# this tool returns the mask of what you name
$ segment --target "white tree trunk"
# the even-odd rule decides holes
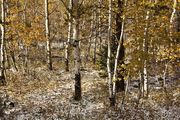
[[[175,17],[177,4],[177,0],[173,0],[173,10],[171,14],[170,21],[170,40],[173,41],[172,35],[173,29],[173,25]]]
[[[123,15],[121,30],[121,33],[120,38],[118,43],[118,47],[116,53],[115,61],[114,66],[113,79],[113,93],[115,96],[116,92],[116,84],[115,86],[116,82],[115,82],[117,79],[117,72],[118,60],[120,51],[123,38],[124,30],[124,21],[125,23],[124,19],[125,19]]]
[[[99,49],[101,52],[102,47],[102,43],[101,30],[101,22],[102,24],[101,20],[102,22],[101,15],[101,11],[103,0],[99,0],[99,4],[98,17],[98,25],[99,31],[98,29],[99,34],[98,32],[99,42]]]
[[[176,11],[177,4],[177,0],[173,0],[174,4],[173,2],[173,9],[170,20],[171,25],[172,25]]]
[[[51,44],[50,40],[49,25],[49,12],[48,8],[49,4],[48,6],[48,0],[45,0],[45,23],[46,37],[47,47],[46,45],[47,49],[47,61],[48,67],[51,71],[52,69],[52,65],[51,50]]]
[[[71,39],[72,29],[72,14],[71,16],[72,12],[72,0],[69,0],[69,8],[68,15],[69,19],[68,24],[68,39],[65,46],[65,61],[66,71],[69,71],[69,47]]]
[[[148,55],[147,57],[148,51],[148,36],[149,22],[150,12],[151,11],[147,10],[146,16],[145,20],[146,18],[146,25],[144,31],[143,47],[143,52],[145,56],[142,57],[145,57],[141,59],[143,59],[143,81],[144,79],[143,83],[143,87],[144,91],[143,89],[144,95],[146,95],[148,98],[148,79],[147,64],[147,59]]]
[[[113,95],[113,85],[112,81],[111,68],[110,64],[111,62],[111,38],[112,32],[111,34],[112,30],[112,0],[109,0],[109,11],[108,15],[109,13],[108,24],[108,40],[107,38],[108,42],[107,40],[108,47],[108,51],[107,64],[108,79],[109,88],[109,92],[110,106],[115,106],[115,99]]]
[[[0,79],[4,85],[5,81],[5,1],[3,0],[1,0],[1,17],[2,21],[1,28],[1,39],[0,54],[0,68],[1,66],[0,71]]]

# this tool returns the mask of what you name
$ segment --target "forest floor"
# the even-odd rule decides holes
[[[151,79],[150,93],[150,97],[146,99],[142,99],[138,102],[138,94],[137,81],[130,81],[130,85],[128,89],[128,93],[124,104],[124,109],[120,110],[121,101],[122,97],[122,93],[117,94],[117,104],[115,108],[109,108],[108,87],[106,78],[100,78],[99,71],[92,68],[86,68],[82,70],[82,100],[78,102],[73,100],[74,82],[72,73],[73,69],[69,72],[64,72],[66,71],[56,69],[52,71],[48,71],[45,67],[38,67],[35,69],[30,69],[27,74],[22,74],[22,72],[12,71],[8,71],[12,73],[7,76],[9,80],[6,86],[0,86],[0,120],[119,120],[123,119],[128,120],[147,120],[151,119],[153,120],[157,119],[180,120],[180,80],[176,78],[177,79],[167,80],[167,88],[166,92],[161,88],[159,83],[152,78]]]

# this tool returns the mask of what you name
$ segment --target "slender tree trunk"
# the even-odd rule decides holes
[[[99,5],[98,18],[98,24],[99,32],[98,30],[99,34],[98,32],[99,42],[99,48],[100,52],[102,48],[102,43],[101,30],[101,25],[102,27],[101,22],[102,24],[101,20],[102,22],[101,15],[101,11],[103,0],[99,0]]]
[[[143,77],[144,83],[143,81],[144,87],[143,85],[144,91],[144,96],[148,97],[148,79],[147,66],[147,60],[145,60],[143,66]]]
[[[69,53],[70,53],[69,49],[70,45],[69,47],[70,44],[72,31],[72,15],[71,17],[72,11],[72,0],[69,0],[69,10],[68,15],[69,19],[68,26],[68,39],[65,46],[65,66],[66,66],[65,70],[68,71],[69,71]]]
[[[6,80],[5,69],[5,1],[3,0],[1,0],[1,17],[2,21],[1,28],[1,44],[0,48],[1,46],[0,51],[0,66],[1,64],[0,68],[1,66],[0,71],[0,79],[3,84],[5,84]]]
[[[87,53],[86,58],[89,62],[90,59],[91,53],[91,45],[93,33],[94,25],[93,27],[94,23],[94,10],[93,8],[92,13],[91,26],[91,32],[89,38],[90,36],[88,43]]]
[[[97,46],[97,34],[98,36],[97,31],[97,10],[96,12],[97,8],[95,6],[94,9],[94,35],[95,33],[94,42],[94,49],[93,60],[93,64],[96,64],[96,52],[97,48],[96,50]]]
[[[147,66],[147,62],[148,58],[147,60],[148,55],[147,57],[148,53],[148,34],[149,30],[148,32],[149,26],[149,22],[150,12],[151,11],[147,10],[146,15],[146,24],[144,32],[143,47],[143,54],[144,54],[143,58],[144,56],[143,61],[143,81],[144,79],[143,84],[144,92],[144,96],[148,97],[148,75]]]
[[[173,10],[171,14],[170,23],[170,29],[173,29],[172,28],[173,26],[173,22],[175,17],[177,4],[177,0],[173,0]],[[172,31],[173,30],[170,30],[171,35],[172,33]]]
[[[7,68],[10,68],[11,67],[10,58],[8,46],[7,41],[4,47],[5,47],[5,59],[7,66]],[[7,3],[8,3],[8,0],[5,0],[5,4],[6,2],[5,7],[5,16],[6,18],[9,11],[9,7]]]
[[[108,46],[108,50],[107,65],[108,79],[109,88],[109,92],[110,106],[115,106],[115,96],[113,94],[113,84],[112,80],[111,67],[110,65],[111,61],[111,42],[112,28],[112,0],[109,0],[109,9],[108,13],[109,11],[108,26],[108,40],[107,38],[108,42],[107,40]]]
[[[50,39],[49,24],[49,9],[48,11],[49,7],[48,8],[49,4],[48,6],[48,0],[45,0],[45,26],[46,30],[45,28],[46,32],[46,37],[47,47],[46,45],[47,49],[46,47],[47,51],[47,62],[49,70],[50,70],[54,69],[52,68],[52,64],[51,49],[51,43]]]
[[[176,44],[176,41],[179,39],[175,39],[172,34],[174,33],[172,32],[178,32],[178,20],[177,22],[178,18],[178,12],[180,12],[176,10],[177,8],[178,1],[177,0],[173,0],[173,8],[170,19],[170,23],[169,30],[170,28],[169,32],[170,30],[170,36],[169,34],[171,42]],[[170,45],[171,47],[171,44]]]
[[[28,69],[27,66],[28,68],[28,47],[25,43],[24,45],[24,49],[23,50],[24,56],[23,67],[24,73],[26,73]],[[24,6],[23,10],[24,8],[23,13],[24,26],[27,27],[27,19],[26,12],[27,4],[27,0],[24,0]]]
[[[124,111],[124,105],[127,94],[129,85],[129,83],[130,75],[128,71],[128,76],[127,77],[125,90],[123,94],[123,97],[121,103],[120,111]]]
[[[81,100],[81,79],[80,66],[81,62],[80,64],[81,60],[80,62],[80,54],[79,39],[79,16],[80,18],[79,13],[78,3],[79,1],[77,0],[75,1],[74,2],[74,3],[76,15],[74,19],[73,32],[74,48],[74,52],[75,68],[75,92],[74,99],[77,100]]]
[[[177,32],[180,32],[180,11],[177,11],[177,17],[176,21],[177,19],[177,24],[176,28]],[[177,38],[178,43],[180,40],[180,38]],[[180,2],[179,3],[180,5]]]
[[[177,10],[176,11],[176,20],[175,18],[176,26],[175,25],[176,28],[175,27],[176,32],[176,33],[180,33],[180,10]],[[178,79],[180,77],[179,70],[180,72],[180,67],[175,65],[173,66],[177,66],[175,68],[175,75]],[[177,37],[175,40],[175,44],[178,44],[176,45],[180,44],[180,37]],[[177,1],[177,4],[180,4],[180,1]],[[180,52],[177,52],[177,57],[178,55]],[[174,7],[177,9],[176,6]],[[176,64],[176,63],[175,62],[175,64]]]
[[[120,52],[120,51],[122,44],[123,35],[124,29],[124,19],[122,25],[122,26],[121,30],[122,29],[120,38],[118,46],[116,55],[115,60],[114,68],[113,81],[114,81],[113,84],[114,82],[113,89],[114,95],[116,91],[116,89],[115,91],[116,87],[116,82],[115,82],[117,79],[117,72],[118,60]]]
[[[18,71],[17,65],[16,64],[16,60],[15,56],[14,51],[10,51],[10,53],[13,65],[16,71]]]
[[[91,30],[90,37],[88,41],[88,46],[87,53],[86,57],[88,61],[90,60],[91,52],[91,47],[92,35],[93,35],[92,31],[93,27],[92,28],[93,24],[93,20],[91,23]]]
[[[11,64],[10,59],[11,58],[9,53],[10,52],[6,50],[8,50],[6,45],[5,48],[5,57],[6,65],[6,69],[10,69],[11,68]]]
[[[163,77],[163,85],[162,85],[165,90],[166,87],[166,78],[168,70],[168,66],[170,62],[170,61],[166,63],[165,62],[165,67]]]
[[[145,97],[143,96],[144,94],[144,85],[143,87],[144,83],[143,76],[143,71],[141,69],[139,72],[139,98],[138,98],[140,101],[141,97]]]
[[[7,69],[11,68],[10,59],[10,55],[8,54],[7,43],[7,41],[4,47],[5,51],[4,55],[5,53],[5,57],[6,65],[5,65]]]
[[[117,92],[119,91],[123,91],[125,90],[124,75],[122,74],[124,69],[120,70],[119,75],[118,77],[122,80],[118,81],[120,80],[117,80],[117,70],[118,64],[124,64],[124,59],[123,61],[125,54],[125,50],[123,49],[125,49],[123,45],[123,41],[124,27],[125,18],[123,14],[123,8],[126,3],[126,1],[122,2],[124,1],[118,0],[118,7],[119,12],[117,13],[116,20],[116,27],[117,25],[116,32],[116,37],[118,40],[118,47],[116,53],[114,67],[113,81],[115,81],[113,88],[114,93],[114,95],[117,90]]]
[[[180,10],[178,10],[178,7],[180,3],[180,1],[176,0],[173,0],[173,8],[170,19],[170,23],[169,30],[170,28],[169,32],[170,30],[170,36],[169,34],[171,42],[175,44],[174,45],[178,45],[180,42],[180,37],[173,37],[173,33],[177,33],[176,34],[180,32]],[[165,83],[166,72],[168,72],[167,70],[169,69],[167,68],[170,61],[169,59],[169,63],[168,61],[167,65],[165,65],[164,81]],[[175,73],[178,75],[179,74],[178,72],[178,68],[177,70],[175,66],[176,71],[175,69]],[[177,57],[179,53],[180,52],[177,52]],[[173,47],[173,45],[171,46],[169,47]],[[178,77],[180,76],[176,76]]]
[[[74,29],[73,38],[75,40],[74,43],[74,51],[75,65],[75,97],[74,95],[75,100],[80,100],[81,98],[81,80],[80,65],[80,53],[79,42],[78,37],[77,33],[78,34],[77,30],[79,26],[78,27],[77,22],[76,25],[73,26],[76,26],[72,29]]]
[[[116,94],[116,84],[117,76],[117,72],[118,60],[120,51],[122,44],[123,34],[124,30],[123,32],[124,28],[124,19],[122,23],[121,34],[118,46],[116,55],[115,60],[114,68],[113,81],[113,94]]]
[[[27,72],[28,72],[28,47],[29,46],[25,45],[25,51],[23,52],[25,52],[24,65],[24,71]]]

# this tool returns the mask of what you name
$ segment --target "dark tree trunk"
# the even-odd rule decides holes
[[[122,0],[118,0],[118,10],[119,8],[118,12],[119,11],[116,15],[116,37],[118,41],[120,38],[122,23],[123,8],[122,10],[123,6],[123,2]],[[117,80],[116,83],[116,91],[119,92],[123,91],[125,90],[125,86],[124,77],[122,73],[123,73],[124,69],[123,69],[119,71],[118,72],[118,76],[119,74],[118,78],[121,80]],[[125,48],[123,45],[123,39],[122,42],[120,49],[121,47],[119,55],[119,63],[120,65],[124,64]]]
[[[180,32],[180,10],[178,10],[177,13],[177,18],[176,22],[177,20],[177,24],[176,31],[179,32]],[[180,43],[180,37],[177,38],[177,43]]]
[[[74,58],[75,62],[75,92],[74,99],[77,100],[81,100],[81,80],[80,65],[80,54],[79,41],[77,40],[75,40],[74,45],[74,56],[75,60]],[[78,31],[77,33],[78,29],[77,31],[78,27],[78,25],[74,25],[76,26],[74,29],[74,37],[77,38],[79,37],[77,37],[78,35]]]
[[[77,100],[81,100],[81,77],[80,73],[75,73],[75,94],[74,99]]]
[[[65,70],[68,71],[69,71],[69,60],[67,58],[65,61]]]
[[[79,1],[77,0],[76,1],[74,0],[73,3],[74,3],[73,5],[74,7],[75,5],[74,10],[76,14],[75,18],[74,19],[73,32],[74,48],[74,57],[75,67],[74,65],[75,69],[75,92],[74,99],[77,100],[81,100],[81,76],[80,67],[81,63],[80,54],[80,48],[79,33],[79,17],[80,19],[78,4]]]
[[[116,100],[114,95],[113,97],[109,98],[110,102],[110,106],[115,106],[116,101],[114,100]]]

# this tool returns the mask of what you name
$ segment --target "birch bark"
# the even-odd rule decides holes
[[[68,15],[69,19],[68,24],[68,39],[65,46],[65,63],[66,69],[65,67],[66,71],[69,71],[69,53],[70,55],[69,50],[70,45],[69,47],[70,44],[72,31],[72,0],[69,0],[69,10]]]
[[[111,61],[111,42],[112,28],[112,0],[109,0],[109,8],[108,15],[109,13],[108,22],[108,36],[107,40],[108,40],[107,42],[108,46],[108,50],[107,65],[108,79],[109,88],[109,92],[110,106],[115,106],[115,99],[113,95],[113,84],[112,80],[111,67],[110,65]]]
[[[122,12],[122,10],[121,11],[120,15],[122,15],[117,17],[122,17],[121,22],[120,20],[121,24],[121,27],[117,29],[119,29],[120,29],[120,36],[118,39],[119,39],[118,43],[118,47],[116,51],[116,55],[114,65],[113,80],[113,92],[114,96],[115,96],[117,89],[116,91],[117,72],[118,63],[121,49],[122,49],[123,45],[123,39],[124,31],[125,17]],[[122,1],[118,1],[121,2],[118,4],[122,4],[118,7],[123,7],[123,2]],[[126,0],[124,1],[124,5],[126,5]],[[122,60],[124,56],[120,58],[122,59],[120,60]],[[121,8],[119,9],[124,9],[122,8]],[[119,31],[119,30],[116,30],[118,31]],[[120,85],[119,87],[121,87]]]
[[[0,54],[0,68],[1,66],[0,71],[0,79],[3,84],[5,84],[6,79],[5,76],[5,1],[3,0],[1,0],[1,17],[2,21],[1,28],[1,39]]]
[[[50,35],[49,26],[49,12],[48,8],[49,10],[48,0],[43,1],[45,2],[45,23],[46,37],[46,42],[47,56],[47,62],[49,70],[52,70],[53,69],[52,66],[51,49]]]
[[[148,58],[147,60],[148,55],[147,57],[148,51],[148,34],[149,30],[148,32],[149,26],[150,11],[148,9],[146,13],[146,19],[145,17],[146,23],[146,25],[144,31],[143,47],[143,55],[144,55],[142,59],[143,59],[143,90],[144,88],[143,92],[144,94],[142,95],[148,97],[148,75],[147,66],[147,62]]]
[[[101,15],[102,12],[101,11],[103,0],[99,0],[99,4],[98,17],[98,25],[99,31],[98,29],[99,34],[98,32],[99,42],[99,48],[100,52],[102,48],[102,43],[101,30],[101,22],[102,24],[101,20],[102,22]]]

